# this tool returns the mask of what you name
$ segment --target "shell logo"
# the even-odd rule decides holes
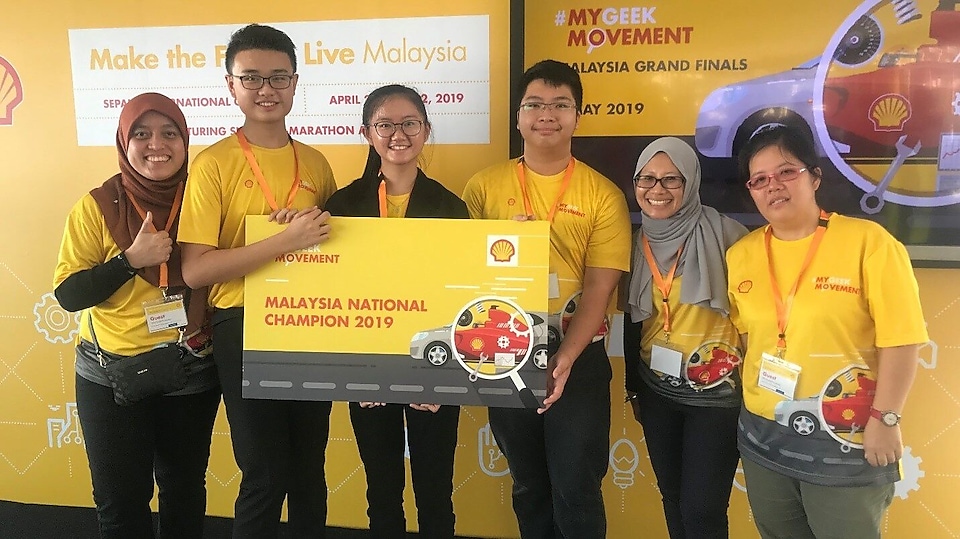
[[[909,120],[912,114],[912,109],[910,104],[904,96],[897,94],[886,94],[877,98],[870,107],[869,119],[873,123],[875,131],[902,131],[904,126],[905,122]]]
[[[509,262],[516,252],[516,248],[511,241],[504,239],[500,239],[493,243],[490,249],[490,253],[495,262]]]
[[[484,340],[478,337],[470,340],[470,346],[472,350],[477,351],[483,350],[484,344]]]
[[[13,121],[13,109],[21,103],[23,98],[23,91],[21,79],[15,69],[6,59],[0,56],[0,125],[12,125]]]
[[[751,280],[745,280],[738,284],[737,291],[744,294],[749,293],[752,288],[753,284]]]

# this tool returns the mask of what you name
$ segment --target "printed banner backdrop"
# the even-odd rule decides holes
[[[236,106],[217,106],[210,100],[228,95],[222,67],[216,68],[216,46],[226,44],[231,31],[251,22],[274,24],[290,33],[298,47],[299,73],[311,82],[310,91],[301,87],[290,126],[360,126],[360,100],[378,83],[406,82],[427,95],[434,136],[425,153],[425,171],[459,194],[471,174],[508,156],[509,111],[509,1],[407,2],[401,6],[381,1],[341,4],[275,1],[265,13],[262,4],[217,0],[202,3],[173,0],[159,8],[109,0],[81,3],[57,0],[19,5],[0,22],[0,143],[4,160],[0,181],[9,207],[0,217],[0,335],[5,345],[0,354],[0,499],[56,505],[92,506],[90,478],[75,408],[73,362],[78,315],[63,311],[52,294],[51,281],[66,215],[76,200],[118,171],[113,141],[119,109],[114,102],[148,90],[167,91],[180,100],[191,127],[238,127],[241,119]],[[517,534],[509,502],[510,479],[488,431],[485,409],[466,407],[461,414],[461,443],[455,478],[459,531],[469,535],[508,536]],[[365,479],[344,405],[335,405],[328,451],[329,525],[364,527],[367,522],[364,499]],[[240,481],[223,412],[216,423],[207,478],[209,514],[230,516]],[[318,146],[329,160],[341,186],[361,174],[367,150],[359,134],[342,139],[314,131],[294,134],[297,138]],[[465,61],[438,61],[438,51],[428,67],[408,54],[403,62],[362,65],[364,42],[378,48],[382,38],[388,60],[405,39],[408,47],[468,47]],[[327,53],[348,48],[356,49],[354,65],[327,65]],[[109,50],[113,68],[90,72],[91,51]],[[157,54],[157,69],[121,69],[131,46],[135,55],[127,67],[147,62],[147,53]],[[219,136],[192,132],[192,156]],[[183,64],[170,70],[167,50],[172,49]],[[81,63],[74,69],[74,52],[85,50]],[[470,510],[474,500],[484,500],[483,511]],[[183,81],[202,88],[173,90]],[[411,516],[414,511],[412,490],[406,494]],[[326,25],[351,28],[349,35]],[[455,69],[468,65],[469,75]],[[348,78],[362,84],[346,86]],[[443,99],[460,100],[456,107]]]
[[[819,192],[825,208],[878,221],[910,247],[914,258],[960,261],[960,159],[960,15],[954,3],[931,0],[848,0],[826,4],[815,2],[790,3],[789,11],[777,3],[728,2],[714,6],[688,0],[644,7],[620,8],[558,2],[528,3],[526,13],[526,59],[553,57],[569,63],[581,72],[587,90],[577,144],[578,155],[618,182],[632,200],[631,179],[639,151],[656,136],[672,135],[684,138],[704,156],[703,201],[754,227],[762,222],[736,173],[734,156],[750,135],[766,125],[795,125],[813,136],[822,158],[825,180]],[[786,23],[792,31],[770,32],[771,25]]]
[[[408,84],[422,91],[436,133],[436,144],[486,144],[490,142],[490,92],[489,15],[485,15],[295,22],[276,22],[297,45],[299,79],[293,108],[287,122],[291,135],[308,144],[356,144],[359,136],[358,120],[365,95],[388,80]],[[209,145],[230,134],[244,121],[224,83],[226,43],[235,25],[200,26],[71,29],[69,35],[78,139],[80,146],[113,146],[118,114],[128,99],[148,89],[170,96],[184,109],[194,145]]]
[[[960,129],[960,14],[953,2],[930,1],[748,2],[708,3],[684,0],[633,7],[550,1],[525,4],[525,66],[547,57],[567,62],[580,71],[584,86],[584,110],[574,143],[574,154],[615,181],[625,192],[636,222],[640,219],[631,180],[640,151],[656,137],[670,135],[687,140],[703,157],[702,201],[754,227],[763,222],[736,172],[735,153],[750,134],[764,125],[782,123],[808,128],[821,153],[825,179],[820,190],[822,204],[829,210],[877,220],[908,244],[912,254],[924,259],[955,260],[960,243],[955,138]],[[960,469],[948,451],[959,442],[960,405],[950,382],[958,377],[949,360],[959,347],[947,320],[957,320],[955,271],[917,270],[932,341],[922,349],[921,370],[905,410],[903,431],[907,452],[903,460],[904,480],[897,484],[895,501],[884,522],[884,537],[948,537],[960,534],[960,522],[948,497],[960,474]],[[609,479],[616,485],[606,491],[611,538],[633,535],[639,521],[652,536],[666,537],[660,501],[642,443],[642,433],[625,407],[620,419],[615,409]],[[731,537],[757,537],[745,498],[743,476],[738,473],[730,507]],[[641,466],[629,464],[638,455]]]
[[[245,278],[243,397],[306,400],[326,400],[448,404],[538,408],[546,392],[549,242],[549,222],[524,223],[509,221],[353,218],[335,217],[329,220],[336,233],[321,245],[281,256]],[[246,241],[255,242],[277,233],[279,225],[259,216],[246,218]],[[549,318],[555,334],[560,334],[560,315]]]
[[[5,347],[0,353],[0,499],[42,504],[92,506],[91,487],[73,396],[73,346],[78,318],[57,305],[49,285],[66,214],[76,199],[117,171],[113,147],[79,145],[71,58],[72,30],[124,28],[238,27],[251,21],[266,22],[489,16],[490,144],[438,144],[429,156],[427,172],[458,193],[471,173],[507,156],[507,135],[514,127],[508,96],[508,3],[467,1],[457,3],[407,2],[401,7],[379,1],[341,5],[275,1],[267,16],[259,3],[214,1],[201,3],[172,0],[159,9],[110,0],[81,3],[58,1],[20,4],[4,18],[0,35],[0,147],[5,158],[0,181],[9,204],[0,217],[0,331]],[[584,116],[575,153],[625,186],[643,144],[661,134],[678,134],[694,142],[700,108],[714,89],[791,69],[822,54],[836,31],[858,7],[858,2],[755,3],[741,0],[717,5],[680,0],[646,9],[661,24],[692,26],[691,44],[604,45],[590,53],[633,63],[689,54],[691,58],[747,60],[747,69],[716,69],[683,75],[655,72],[583,73],[588,101],[625,111],[594,125]],[[903,434],[910,453],[903,460],[904,476],[884,524],[884,538],[960,536],[960,520],[951,503],[960,471],[953,454],[960,441],[957,358],[960,291],[956,271],[924,269],[917,272],[932,341],[922,349],[921,369],[904,415]],[[454,492],[458,533],[471,536],[518,537],[511,506],[509,470],[491,435],[483,407],[463,407]],[[639,524],[652,537],[666,537],[659,497],[640,429],[622,400],[622,363],[615,357],[610,464],[604,487],[612,538],[634,535]],[[364,477],[344,405],[336,404],[327,451],[330,525],[365,527]],[[527,3],[527,62],[551,55],[572,63],[591,61],[584,46],[567,47],[568,29],[556,21],[572,19],[570,9],[596,10],[598,6],[545,1]],[[210,515],[231,515],[240,477],[230,447],[228,427],[222,412],[216,425],[207,480]],[[731,160],[720,156],[707,159],[712,185],[703,186],[715,206],[730,196],[729,212],[744,211]],[[342,185],[359,175],[367,150],[358,145],[322,145]],[[738,473],[730,508],[732,537],[757,537]],[[929,24],[935,2],[903,2],[908,9],[917,4],[925,16],[897,29]],[[180,35],[165,43],[157,58],[179,42],[183,52],[214,54],[184,46],[190,36]],[[857,209],[864,191],[845,180],[849,208]],[[620,356],[618,315],[608,344],[611,356]],[[880,217],[912,209],[888,199]],[[338,45],[324,37],[296,37],[332,50]],[[645,103],[641,115],[626,115],[627,103]],[[104,42],[99,47],[123,52],[130,44]],[[407,515],[416,514],[411,490],[406,491]],[[141,87],[152,89],[168,83],[144,78]],[[584,140],[607,151],[588,156]],[[423,81],[421,64],[404,80]],[[931,214],[930,223],[952,223],[948,217]],[[211,72],[211,86],[222,81],[222,72]],[[353,105],[354,125],[359,125],[359,105]],[[919,239],[926,237],[927,228],[916,228]],[[224,44],[228,34],[212,40]]]

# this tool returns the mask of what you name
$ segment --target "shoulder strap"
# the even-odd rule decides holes
[[[92,308],[88,308],[86,312],[88,320],[88,326],[90,330],[93,341],[94,349],[96,356],[99,362],[102,367],[106,368],[106,362],[104,358],[101,350],[98,343],[95,332],[94,327],[92,323]]]

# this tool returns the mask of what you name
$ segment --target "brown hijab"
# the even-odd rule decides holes
[[[185,148],[189,148],[189,134],[184,116],[177,104],[166,96],[156,93],[143,93],[131,99],[121,111],[116,140],[120,172],[90,192],[102,213],[111,236],[122,252],[127,250],[132,244],[144,221],[127,196],[127,191],[132,195],[144,210],[152,213],[155,226],[159,230],[165,225],[169,217],[179,185],[187,180],[188,162],[186,157],[182,166],[172,177],[159,181],[150,180],[136,171],[127,158],[127,153],[131,129],[144,114],[151,111],[159,113],[173,121],[180,131]],[[172,293],[184,292],[187,287],[182,278],[181,269],[181,250],[176,240],[179,221],[178,214],[169,231],[173,244],[173,250],[168,261],[168,285]],[[188,312],[187,334],[200,327],[205,319],[206,303],[206,289],[193,291]],[[160,266],[140,268],[136,274],[153,285],[159,286]]]

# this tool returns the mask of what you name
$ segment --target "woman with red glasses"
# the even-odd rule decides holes
[[[901,478],[898,463],[902,450],[899,417],[916,372],[919,344],[928,341],[916,282],[906,248],[875,222],[828,213],[821,209],[815,195],[823,179],[811,139],[794,129],[779,126],[756,134],[740,153],[740,171],[760,212],[770,224],[747,235],[727,251],[731,316],[747,347],[743,366],[744,404],[739,423],[739,444],[753,517],[763,538],[879,538],[880,521],[894,494],[894,482]]]

